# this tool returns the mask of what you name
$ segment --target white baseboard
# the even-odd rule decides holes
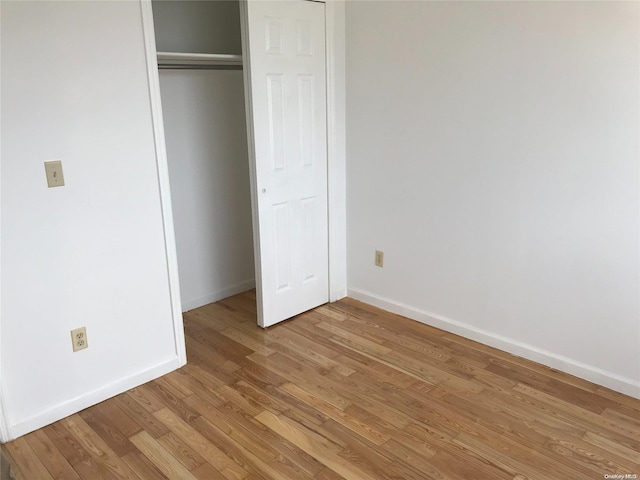
[[[6,415],[6,410],[4,406],[5,404],[3,391],[0,389],[0,444],[8,441],[12,438],[10,434],[10,429],[8,419]]]
[[[103,387],[50,407],[46,410],[32,417],[9,425],[9,438],[1,441],[9,441],[43,427],[124,392],[175,370],[180,367],[180,360],[176,357],[160,364],[119,380]]]
[[[182,300],[182,310],[185,312],[223,299],[255,288],[255,279],[251,279],[225,288],[195,299]]]
[[[369,292],[357,289],[349,289],[348,293],[350,297],[402,316],[464,337],[507,352],[542,364],[584,379],[636,398],[640,398],[640,381],[624,377],[534,346],[454,320],[388,299]]]
[[[330,293],[330,302],[334,302],[338,301],[343,298],[345,298],[348,294],[348,292],[346,288],[337,288],[339,289],[332,290]]]

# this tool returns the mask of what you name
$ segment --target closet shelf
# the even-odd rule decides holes
[[[242,55],[222,54],[183,53],[169,52],[157,52],[157,61],[159,66],[242,66]]]

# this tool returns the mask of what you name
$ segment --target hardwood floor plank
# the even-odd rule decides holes
[[[238,295],[226,298],[217,303],[223,306],[230,308],[245,316],[247,319],[255,324],[255,320],[257,316],[256,311],[256,307],[255,292],[247,292],[247,295]]]
[[[418,470],[426,478],[432,479],[461,478],[445,470],[434,461],[437,454],[436,452],[429,456],[423,456],[423,449],[417,448],[412,449],[406,446],[402,443],[392,439],[384,445],[384,449],[394,457],[399,459],[404,463],[412,466]]]
[[[437,400],[447,405],[452,409],[460,412],[470,420],[475,420],[475,423],[495,432],[496,433],[530,445],[541,446],[545,444],[549,439],[548,435],[539,432],[531,428],[520,420],[504,414],[489,406],[478,402],[476,398],[462,398],[452,394],[448,394]]]
[[[121,431],[115,427],[112,421],[107,417],[101,414],[100,409],[88,409],[79,413],[80,417],[93,429],[118,456],[123,456],[130,452],[134,451],[135,447]]]
[[[606,451],[603,457],[600,453],[601,449],[591,444],[587,444],[587,449],[583,448],[584,442],[576,441],[568,441],[556,439],[550,439],[547,443],[547,448],[559,456],[571,460],[573,464],[577,464],[581,466],[585,469],[592,470],[594,475],[606,470],[614,472],[621,471],[629,471],[627,466],[623,466],[615,456]]]
[[[183,376],[188,375],[198,380],[199,384],[201,384],[208,389],[215,390],[220,387],[227,384],[214,375],[210,372],[196,365],[187,364],[178,371]]]
[[[577,408],[572,404],[558,397],[542,392],[523,384],[518,384],[513,390],[535,399],[564,414],[574,418],[579,418],[584,421],[588,421],[590,425],[595,425],[602,429],[609,430],[623,436],[630,438],[637,438],[638,429],[627,423],[618,419],[611,418],[591,412],[592,411]]]
[[[307,453],[315,458],[342,476],[346,479],[363,480],[373,480],[376,478],[369,475],[354,465],[345,460],[338,455],[340,447],[332,444],[322,437],[315,434],[304,427],[283,416],[279,416],[275,415],[270,412],[265,411],[258,415],[256,419],[275,432],[298,446]]]
[[[203,327],[195,324],[189,324],[186,329],[190,336],[209,348],[210,351],[214,351],[225,358],[234,361],[240,360],[254,351],[216,331],[215,329]]]
[[[244,396],[251,399],[257,404],[261,406],[263,410],[268,410],[278,414],[285,412],[291,408],[291,403],[286,401],[281,398],[284,395],[273,395],[277,391],[277,387],[272,387],[269,392],[261,390],[258,386],[255,386],[243,380],[240,380],[233,385],[233,387]]]
[[[195,469],[192,473],[200,480],[224,480],[225,478],[224,476],[208,463],[204,463],[206,464],[201,465]]]
[[[269,348],[269,342],[265,341],[263,337],[249,335],[241,330],[228,325],[227,327],[220,331],[221,334],[241,344],[249,349],[253,352],[256,352],[266,356],[270,355],[274,351]]]
[[[193,365],[199,366],[206,370],[209,374],[215,377],[222,383],[227,384],[233,383],[234,379],[233,375],[227,372],[224,366],[225,358],[217,355],[212,355],[212,350],[205,345],[190,337],[187,337],[186,341],[186,345],[188,353],[188,360]]]
[[[249,433],[252,441],[264,446],[270,452],[274,460],[278,460],[282,457],[289,459],[294,464],[300,466],[303,470],[313,473],[317,470],[318,466],[316,461],[295,445],[291,444],[287,439],[277,436],[248,413],[231,404],[227,404],[220,408],[207,409],[208,419],[217,425],[221,423],[233,426],[229,435],[237,434],[238,429]],[[302,413],[300,409],[294,406],[299,401],[295,400],[294,404],[284,412],[305,425],[310,425],[312,429],[318,428],[319,424],[313,421],[309,422],[307,417]],[[243,440],[248,440],[243,434]]]
[[[151,413],[156,411],[165,407],[164,400],[156,394],[151,386],[151,382],[148,383],[130,390],[126,393],[129,395],[141,406]]]
[[[139,451],[135,451],[124,456],[123,460],[138,476],[142,480],[170,480],[144,455]]]
[[[493,462],[499,465],[507,471],[533,478],[591,478],[595,475],[592,470],[577,462],[567,456],[557,455],[551,450],[542,451],[537,449],[524,447],[512,441],[500,437],[472,436],[464,433],[456,437],[453,442],[470,450],[486,458],[491,458]]]
[[[640,429],[640,415],[635,415],[633,410],[629,410],[625,413],[624,413],[611,407],[607,407],[602,413],[602,416],[613,419],[620,422],[628,424],[633,425],[634,428]],[[631,416],[628,414],[630,412]]]
[[[288,378],[300,383],[306,383],[307,390],[327,402],[341,409],[345,408],[351,403],[336,391],[336,384],[325,377],[310,369],[305,367],[289,357],[276,353],[267,357],[260,357],[255,354],[251,356],[251,360],[274,372],[283,378]]]
[[[176,435],[172,432],[170,432],[157,439],[158,443],[166,450],[169,452],[190,471],[207,462],[206,459],[199,454],[187,445]]]
[[[132,418],[135,418],[135,422],[145,431],[155,438],[157,438],[165,434],[169,431],[165,425],[160,422],[131,395],[130,396],[130,391],[122,395],[115,398],[114,401],[120,408]]]
[[[640,403],[634,398],[601,386],[596,386],[596,393],[604,398],[606,398],[615,401],[619,408],[611,407],[616,410],[620,408],[624,408],[626,412],[633,412],[631,413],[625,413],[633,418],[640,418]]]
[[[205,459],[212,466],[226,478],[232,480],[240,480],[247,476],[248,472],[238,465],[187,423],[170,409],[166,408],[153,413],[160,420],[186,444]]]
[[[424,420],[432,418],[434,414],[434,409],[423,400],[407,394],[404,390],[387,385],[366,375],[356,374],[342,379],[341,387],[350,401],[372,414],[399,428],[403,428],[415,420]]]
[[[534,428],[542,434],[547,436],[560,433],[578,438],[582,437],[586,432],[586,427],[576,422],[571,421],[558,415],[556,411],[548,409],[541,405],[535,404],[533,401],[521,396],[514,392],[504,391],[500,392],[485,390],[476,396],[477,401],[500,413],[519,419],[521,422]]]
[[[521,460],[513,457],[510,452],[503,452],[466,434],[462,434],[453,441],[463,448],[471,451],[481,457],[490,458],[495,465],[507,472],[515,478],[525,478],[534,480],[538,478],[547,478],[551,479],[560,478],[561,473],[552,469],[548,470],[544,462],[540,462],[535,456],[529,458],[535,462]],[[571,476],[570,478],[582,478],[579,476]]]
[[[608,407],[613,405],[613,402],[596,394],[591,391],[567,384],[523,367],[515,365],[505,361],[495,360],[486,369],[486,370],[519,383],[528,385],[542,392],[551,393],[555,396],[581,408],[590,410],[596,413],[601,413]]]
[[[560,371],[509,353],[451,333],[445,333],[441,341],[457,345],[467,351],[482,355],[490,361],[502,360],[535,371],[544,375],[551,375],[568,385],[573,385],[586,390],[596,390],[598,386],[585,380]]]
[[[272,343],[272,354],[278,352],[288,356],[305,365],[323,375],[333,369],[343,375],[348,376],[356,371],[344,366],[327,357],[315,352],[306,351],[303,349],[291,347],[291,345],[283,345],[279,343]]]
[[[447,332],[424,324],[409,320],[405,317],[381,310],[376,307],[348,297],[331,305],[332,307],[339,311],[343,312],[356,319],[369,322],[369,326],[384,325],[384,328],[400,333],[404,333],[408,332],[417,334],[420,337],[427,337],[432,338],[444,336]]]
[[[105,464],[100,462],[100,460],[91,457],[75,465],[74,468],[83,480],[118,480],[123,477],[116,476]],[[30,480],[29,478],[24,480]]]
[[[237,379],[245,380],[248,383],[256,385],[261,388],[265,387],[282,385],[287,381],[284,377],[264,366],[265,359],[270,358],[272,355],[265,357],[257,353],[255,353],[246,357],[240,364],[242,368],[235,373]]]
[[[382,324],[376,324],[374,328],[363,328],[363,323],[352,317],[337,323],[333,323],[337,326],[357,336],[362,336],[364,331],[366,338],[394,350],[418,353],[423,359],[431,359],[437,362],[444,363],[451,359],[453,354],[441,345],[428,341],[423,336],[419,338],[409,335],[405,332],[399,333],[386,329]],[[369,323],[366,327],[372,327]],[[487,362],[481,366],[485,367]]]
[[[431,478],[428,472],[418,472],[416,466],[401,463],[397,458],[390,454],[383,448],[377,448],[371,443],[364,439],[352,436],[344,425],[330,419],[325,425],[325,429],[329,431],[334,435],[342,439],[344,446],[338,453],[339,457],[375,478],[388,480],[399,478],[417,480],[423,478]]]
[[[233,442],[229,441],[219,429],[206,419],[201,418],[193,423],[193,427],[212,442],[224,448],[225,454],[240,464],[250,473],[247,478],[261,476],[269,479],[276,478],[312,478],[313,473],[320,470],[321,466],[312,458],[292,446],[278,449],[279,455],[274,452],[273,443],[270,444],[262,441],[257,437],[247,431],[237,430],[232,433]],[[283,442],[276,440],[283,447]]]
[[[212,443],[222,445],[227,449],[225,453],[231,458],[235,458],[236,463],[243,464],[238,460],[244,456],[243,450],[250,453],[265,462],[269,462],[277,458],[277,454],[269,446],[269,440],[275,441],[275,437],[269,438],[256,426],[247,426],[235,421],[233,417],[229,418],[220,408],[203,402],[198,397],[191,397],[192,404],[202,413],[202,417],[192,421],[191,426]],[[232,442],[224,442],[225,437]],[[238,448],[242,449],[239,454]]]
[[[388,441],[391,437],[375,430],[371,425],[357,420],[346,412],[312,395],[294,384],[286,384],[280,387],[302,401],[324,413],[328,417],[342,423],[353,432],[367,439],[373,443],[379,446]]]
[[[256,402],[250,397],[246,397],[239,391],[235,388],[226,385],[217,389],[217,393],[228,402],[232,403],[252,416],[259,414],[265,409],[260,404]]]
[[[524,462],[534,454],[538,459],[542,458],[547,465],[553,465],[558,475],[568,475],[571,479],[578,474],[582,475],[589,474],[588,470],[576,463],[564,458],[551,448],[548,440],[542,445],[526,441],[526,437],[519,432],[512,432],[485,420],[484,422],[472,413],[461,409],[453,409],[446,412],[446,417],[457,416],[459,424],[464,426],[464,431],[454,436],[451,443],[456,444],[458,439],[462,436],[468,436],[478,439],[492,448],[498,448],[509,453],[513,458],[521,458]],[[448,406],[442,399],[433,399],[434,404],[438,404]],[[444,448],[449,446],[445,443]]]
[[[355,350],[369,355],[380,356],[382,357],[392,352],[392,349],[384,346],[381,342],[376,342],[361,336],[351,333],[344,329],[325,322],[322,322],[316,326],[333,334],[336,341],[345,345]]]
[[[113,398],[114,401],[103,402],[94,406],[92,409],[97,410],[105,418],[109,420],[115,428],[127,438],[143,429],[138,422],[133,419],[130,414],[122,409],[118,401],[122,397],[127,394],[123,394]]]
[[[586,432],[583,438],[586,442],[605,450],[618,457],[629,460],[633,465],[632,470],[640,468],[640,451],[633,450],[620,444],[610,440],[602,436],[592,432]]]
[[[402,464],[402,458],[426,458],[422,461],[412,461],[407,464],[412,468],[403,473],[403,477],[409,478],[413,475],[412,470],[416,470],[421,473],[426,472],[433,478],[460,479],[474,478],[479,479],[511,479],[508,473],[498,467],[491,462],[473,455],[468,451],[455,446],[452,440],[454,436],[448,436],[434,429],[415,424],[403,431],[404,435],[397,435],[383,446],[383,454],[390,459],[388,463],[394,464]],[[358,454],[365,457],[372,455],[370,445],[360,441],[350,442],[350,447]],[[334,425],[333,428],[344,430],[343,425]],[[423,457],[425,450],[427,455]]]
[[[242,391],[244,395],[252,398],[265,409],[277,414],[285,413],[292,418],[294,418],[304,424],[310,424],[321,425],[327,418],[324,414],[298,399],[278,386],[266,386],[263,391],[259,386],[247,384],[243,380],[235,384],[235,387]]]
[[[332,308],[331,304],[327,304],[319,307],[313,311],[317,312],[319,315],[323,315],[330,318],[335,320],[342,321],[348,319],[349,317],[348,315],[336,309]]]
[[[152,381],[147,384],[157,395],[157,396],[163,400],[165,407],[153,413],[158,418],[156,414],[158,411],[163,410],[167,407],[186,422],[188,422],[199,416],[199,413],[193,409],[180,398],[176,397],[168,390],[159,383]]]
[[[613,474],[640,474],[640,400],[478,343],[350,299],[322,306],[264,330],[256,325],[255,292],[248,292],[184,313],[188,364],[180,369],[4,445],[19,480],[229,480],[336,480],[343,479],[533,480],[594,479]]]
[[[164,376],[154,380],[154,384],[155,383],[162,386],[164,390],[168,391],[170,393],[175,397],[181,399],[194,393],[184,383],[185,382],[180,381],[180,374],[174,371]]]
[[[91,458],[88,453],[68,429],[62,422],[57,422],[41,429],[49,439],[52,446],[58,450],[71,466],[74,466],[83,461],[87,461]]]
[[[25,479],[54,480],[52,476],[34,451],[30,446],[24,437],[18,439],[3,446],[5,451],[19,478]]]
[[[147,459],[170,480],[197,480],[197,478],[192,474],[174,457],[166,450],[152,437],[147,433],[143,431],[129,438]]]
[[[256,325],[255,316],[253,319],[247,315],[228,308],[219,303],[210,304],[189,312],[185,314],[185,319],[189,322],[193,322],[203,327],[209,327],[213,324],[218,326],[219,329],[229,328],[240,331],[260,344],[268,343],[268,339],[264,335],[264,331]]]
[[[313,478],[316,480],[344,480],[344,477],[335,472],[327,467],[321,471]]]
[[[38,430],[29,434],[24,437],[29,445],[42,463],[46,468],[54,480],[75,480],[80,478],[64,456],[51,442],[43,430]]]
[[[373,377],[385,379],[401,388],[406,389],[418,383],[425,383],[417,379],[413,376],[408,375],[401,371],[379,362],[372,358],[361,355],[346,355],[340,354],[335,360],[346,366],[354,373],[359,372]]]
[[[186,366],[181,369],[178,372],[180,376],[180,381],[186,385],[192,392],[199,397],[207,400],[207,402],[217,405],[221,405],[226,401],[224,397],[218,393],[218,389],[226,384],[221,383],[219,386],[211,382],[205,377],[203,382],[203,376],[200,374],[206,372],[198,367],[189,366],[199,370],[192,373],[194,374],[188,373]]]
[[[79,414],[76,414],[66,418],[61,421],[69,430],[93,459],[99,471],[105,471],[107,479],[111,477],[118,479],[135,480],[139,480],[137,476],[108,445],[104,439],[83,420]],[[77,472],[86,462],[81,462],[74,466]]]
[[[321,355],[326,358],[331,359],[335,358],[339,352],[327,345],[320,345],[311,339],[291,328],[269,330],[265,333],[269,339],[271,344],[279,344],[297,351],[303,355],[308,353],[312,355],[317,354]],[[304,328],[309,324],[301,322],[294,324],[299,328]]]

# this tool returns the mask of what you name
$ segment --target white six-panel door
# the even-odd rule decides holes
[[[277,1],[248,0],[243,3],[243,51],[251,165],[258,308],[258,324],[266,327],[327,302],[329,298],[328,283],[327,162],[325,42],[325,3],[301,0]]]

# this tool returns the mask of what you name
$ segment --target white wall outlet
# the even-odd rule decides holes
[[[384,252],[377,250],[375,252],[375,265],[379,267],[383,267],[384,261]]]
[[[73,351],[75,352],[83,349],[88,348],[88,343],[86,331],[86,327],[81,327],[70,331],[71,332]]]
[[[45,162],[45,168],[48,186],[49,188],[53,187],[64,186],[64,178],[63,174],[61,161],[51,161],[49,162]]]

